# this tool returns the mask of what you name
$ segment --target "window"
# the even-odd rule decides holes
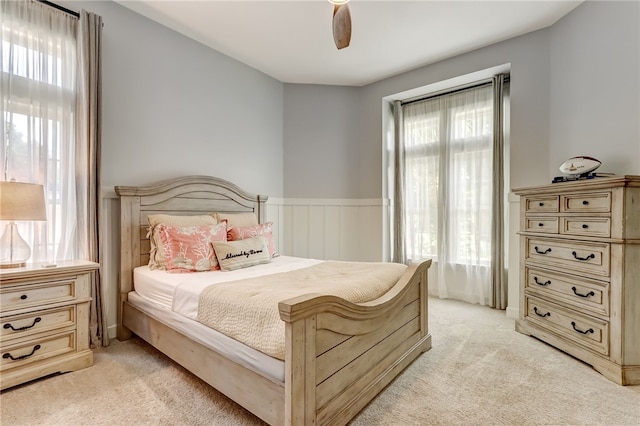
[[[487,86],[469,93],[453,94],[406,105],[403,110],[404,125],[405,175],[405,235],[407,258],[427,258],[437,259],[444,257],[447,262],[458,264],[489,265],[491,256],[490,244],[491,238],[492,142],[492,104],[491,87]],[[454,239],[456,243],[440,247],[444,241]]]
[[[76,95],[76,33],[77,19],[44,5],[26,2],[2,2],[2,16],[0,20],[0,61],[1,93],[0,116],[3,136],[0,154],[1,163],[0,167],[1,179],[43,184],[46,188],[47,222],[18,222],[19,231],[32,248],[32,261],[38,261],[74,258],[77,250],[73,236],[76,213],[74,176],[75,161],[74,154],[74,138]]]
[[[496,75],[491,82],[433,97],[404,103],[397,101],[394,105],[395,122],[394,159],[391,171],[394,199],[393,219],[394,259],[400,261],[414,259],[431,258],[435,263],[430,271],[429,293],[444,298],[451,298],[503,308],[505,297],[503,258],[504,196],[504,110],[508,103],[508,86],[505,82],[505,75]]]

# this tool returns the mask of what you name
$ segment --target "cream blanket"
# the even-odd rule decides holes
[[[318,293],[337,296],[354,303],[363,303],[379,297],[389,290],[398,280],[406,269],[406,265],[390,263],[349,262],[327,261],[322,263],[294,271],[211,285],[204,289],[199,296],[198,309],[198,321],[272,357],[284,360],[285,324],[279,317],[278,303],[287,299],[311,293]]]

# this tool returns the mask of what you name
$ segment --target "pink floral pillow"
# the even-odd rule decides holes
[[[261,236],[265,237],[267,239],[270,257],[277,257],[279,254],[276,249],[273,237],[272,228],[273,224],[272,222],[251,226],[239,227],[232,227],[227,230],[227,241],[234,241]]]
[[[213,225],[174,226],[163,224],[158,225],[158,231],[163,250],[166,258],[166,268],[168,272],[183,272],[206,271],[220,268],[213,247],[213,241],[226,241],[227,231],[226,221]]]

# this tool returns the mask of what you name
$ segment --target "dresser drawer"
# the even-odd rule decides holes
[[[605,213],[611,211],[611,192],[588,192],[590,193],[565,195],[560,196],[561,212],[572,213],[593,213],[600,212]]]
[[[13,338],[23,337],[42,332],[46,332],[57,329],[75,325],[76,321],[75,316],[75,305],[67,307],[38,311],[25,314],[6,317],[1,319],[0,324],[0,341],[6,341]]]
[[[533,268],[526,268],[525,285],[525,293],[554,301],[563,304],[569,305],[575,309],[609,317],[609,282],[600,281],[583,278],[577,279],[574,277],[560,273]]]
[[[609,355],[609,323],[605,321],[583,315],[555,304],[546,302],[531,296],[525,296],[526,320],[536,324],[543,328],[560,335],[574,342],[604,355]]]
[[[524,199],[524,207],[526,213],[550,213],[559,212],[559,196],[531,196]]]
[[[29,340],[18,344],[8,345],[2,345],[2,356],[0,359],[0,370],[2,372],[25,365],[71,352],[74,352],[76,348],[76,331],[67,331],[69,332],[56,334],[38,339]]]
[[[608,238],[611,234],[611,219],[607,217],[562,217],[561,219],[560,234],[591,237],[597,237]]]
[[[557,234],[559,230],[559,217],[525,217],[524,231],[531,232],[546,233],[553,234]]]
[[[525,261],[529,263],[558,268],[563,269],[569,269],[582,274],[589,273],[604,277],[608,277],[610,273],[610,245],[606,243],[584,242],[575,241],[546,239],[542,238],[532,238],[526,237],[525,242]]]
[[[71,301],[75,299],[75,280],[64,280],[38,284],[18,286],[0,290],[0,305],[2,312],[35,306],[40,306],[53,303]]]

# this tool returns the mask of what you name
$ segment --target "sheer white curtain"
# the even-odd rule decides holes
[[[432,258],[435,262],[435,274],[430,275],[430,292],[442,298],[452,298],[473,303],[492,304],[492,280],[491,265],[492,247],[493,115],[493,97],[491,84],[404,105],[402,113],[403,124],[404,172],[404,238],[407,259]]]
[[[78,258],[77,237],[75,150],[76,64],[76,43],[77,19],[65,13],[33,1],[1,1],[0,12],[0,66],[1,74],[0,117],[2,129],[2,146],[0,150],[0,167],[1,179],[43,184],[46,192],[47,222],[18,223],[20,233],[32,247],[32,262]]]

